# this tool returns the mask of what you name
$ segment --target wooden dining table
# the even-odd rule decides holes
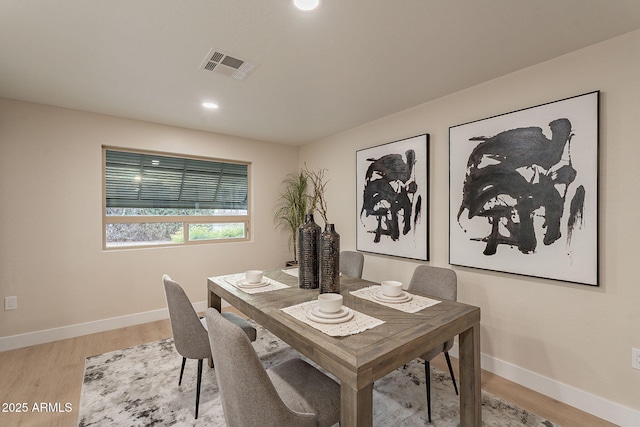
[[[455,335],[459,335],[460,404],[460,426],[481,426],[480,333],[480,308],[463,303],[444,300],[437,304],[414,313],[409,313],[349,294],[350,292],[377,284],[367,280],[341,275],[340,280],[340,289],[344,299],[344,306],[384,321],[381,325],[356,334],[338,337],[330,336],[291,316],[280,309],[317,299],[319,291],[299,288],[297,278],[280,270],[265,271],[265,276],[290,287],[273,291],[249,294],[220,277],[208,277],[208,305],[220,311],[224,300],[277,336],[298,351],[338,378],[341,386],[341,427],[365,427],[373,425],[373,384],[377,380],[414,359],[435,346],[443,343]]]

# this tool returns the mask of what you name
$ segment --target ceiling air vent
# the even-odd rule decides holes
[[[211,49],[208,55],[207,55],[200,68],[206,70],[232,77],[238,80],[244,80],[258,65],[258,64],[250,62],[235,55],[231,55],[223,51],[216,49]]]

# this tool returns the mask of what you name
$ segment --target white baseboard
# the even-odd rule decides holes
[[[0,352],[20,348],[76,337],[89,334],[111,330],[164,319],[168,318],[168,308],[156,310],[84,323],[55,328],[0,338]],[[194,304],[194,308],[199,312],[204,311],[207,307],[207,303],[203,301]]]
[[[481,368],[492,373],[528,388],[617,425],[624,427],[640,426],[640,411],[629,408],[595,395],[528,370],[510,363],[481,353]],[[449,354],[458,358],[458,345],[457,340]]]

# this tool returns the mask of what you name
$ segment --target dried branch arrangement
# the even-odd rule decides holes
[[[313,192],[311,196],[310,213],[317,209],[326,225],[328,224],[327,211],[327,205],[325,195],[327,181],[325,179],[325,173],[328,169],[319,169],[312,171],[308,170],[306,163],[305,166],[304,173],[313,187]]]

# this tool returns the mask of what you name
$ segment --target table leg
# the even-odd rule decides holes
[[[214,308],[219,312],[221,312],[221,298],[213,292],[209,290],[207,290],[208,294],[208,307],[210,307]]]
[[[344,381],[341,382],[341,416],[340,427],[367,427],[373,425],[373,414],[372,410],[373,396],[373,383],[362,389],[357,390],[351,387]]]
[[[213,292],[208,289],[208,287],[207,286],[208,302],[208,307],[210,307],[214,308],[219,312],[221,312],[221,305],[222,301],[220,297]],[[212,358],[209,358],[208,361],[209,368],[213,368],[213,362]]]
[[[481,389],[480,345],[480,328],[479,323],[477,323],[466,331],[462,332],[459,336],[460,390],[460,425],[463,427],[478,427],[482,426],[481,413],[482,406]]]

